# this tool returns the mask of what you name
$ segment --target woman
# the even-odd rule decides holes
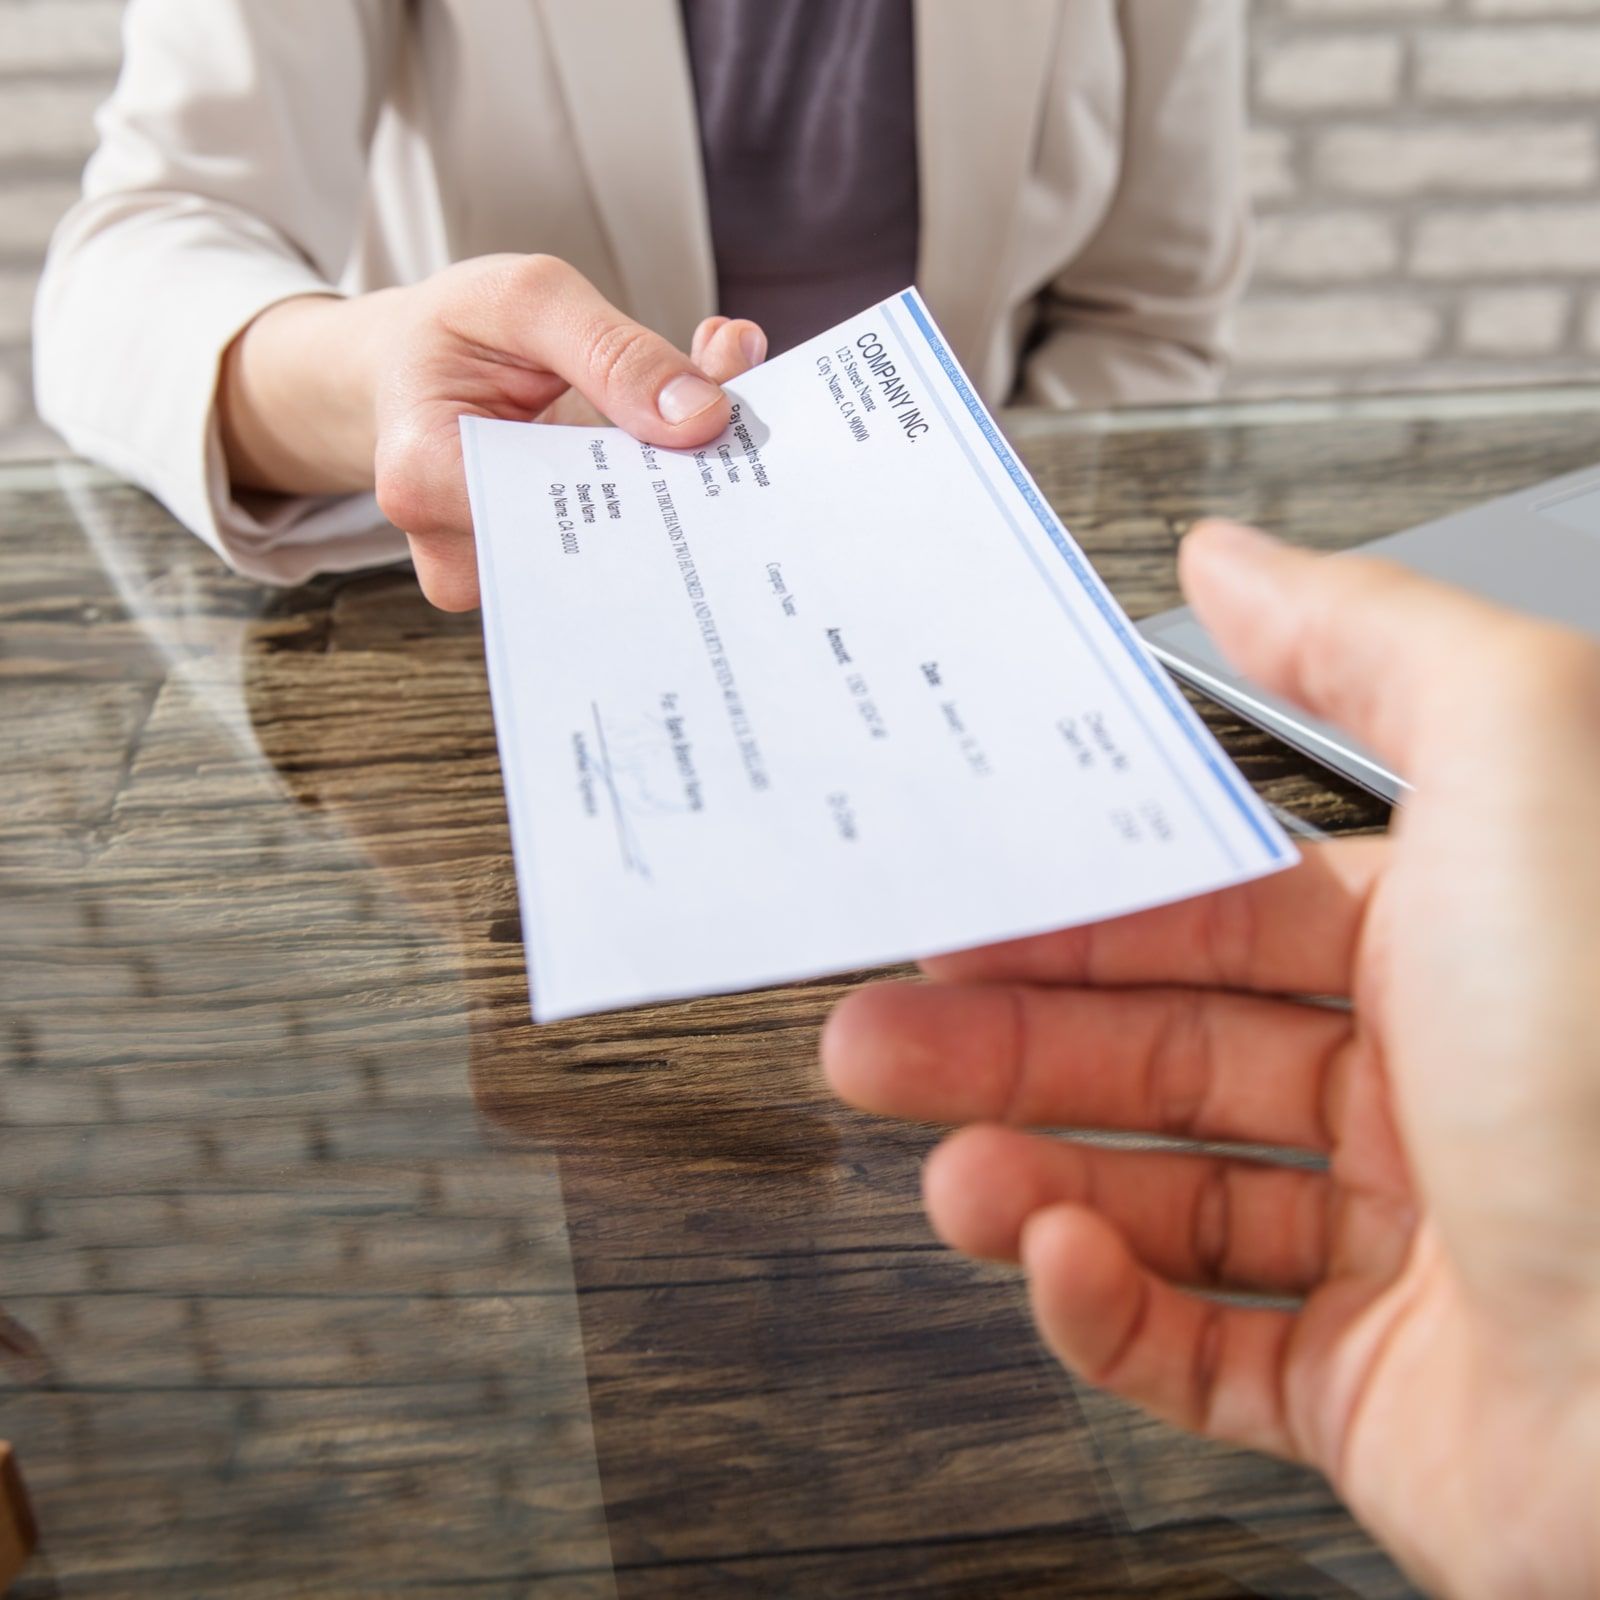
[[[772,350],[822,329],[914,277],[988,400],[1090,405],[1203,398],[1215,385],[1224,315],[1243,282],[1247,230],[1239,161],[1240,19],[1226,0],[540,0],[128,0],[125,63],[79,203],[58,229],[35,313],[39,409],[72,445],[146,486],[240,570],[275,583],[397,558],[409,543],[425,593],[441,606],[472,606],[478,591],[455,424],[461,412],[579,421],[599,412],[660,445],[697,446],[722,429],[728,405],[718,386]]]

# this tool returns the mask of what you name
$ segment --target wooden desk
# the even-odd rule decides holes
[[[952,1597],[1403,1595],[1407,1589],[1309,1475],[1191,1442],[1073,1384],[1039,1352],[1013,1275],[956,1260],[933,1241],[917,1206],[917,1169],[933,1131],[866,1120],[831,1103],[813,1067],[817,1025],[850,978],[538,1029],[532,1027],[477,622],[432,614],[403,572],[356,575],[275,594],[232,576],[148,500],[96,472],[70,463],[0,471],[0,1430],[26,1457],[43,1543],[18,1596],[361,1595]],[[1048,494],[1135,614],[1171,604],[1176,532],[1203,509],[1245,514],[1327,546],[1363,539],[1600,455],[1600,394],[1567,393],[1067,419],[1018,413],[1009,425]],[[1261,736],[1213,716],[1227,744],[1268,797],[1333,831],[1381,827],[1383,811]]]

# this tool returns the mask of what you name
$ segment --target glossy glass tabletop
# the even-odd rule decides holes
[[[934,1241],[918,1209],[918,1166],[937,1132],[859,1117],[830,1101],[814,1067],[818,1023],[855,977],[536,1028],[531,1019],[477,621],[431,613],[403,570],[353,575],[276,593],[233,576],[148,499],[90,468],[63,461],[0,468],[0,1433],[15,1446],[43,1534],[18,1596],[228,1595],[811,1596],[1401,1595],[1409,1591],[1310,1474],[1186,1439],[1072,1383],[1039,1350],[1014,1273],[957,1260]],[[1172,605],[1175,539],[1202,510],[1248,515],[1322,546],[1351,543],[1600,458],[1600,392],[1245,407],[1079,418],[1016,412],[1007,423],[1048,495],[1135,615]],[[1286,811],[1330,832],[1383,826],[1384,811],[1259,734],[1209,714],[1254,783]]]

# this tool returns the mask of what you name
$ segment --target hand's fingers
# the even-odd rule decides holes
[[[445,407],[445,434],[414,416],[412,427],[385,440],[386,455],[403,454],[407,468],[402,474],[380,469],[381,501],[392,520],[404,519],[420,583],[430,601],[446,610],[467,609],[479,603],[476,562],[456,434],[458,403]],[[766,356],[766,335],[752,322],[713,316],[701,324],[694,339],[696,367],[717,385],[734,379]],[[584,386],[563,387],[547,401],[544,392],[559,381],[546,375],[518,372],[498,375],[502,385],[514,379],[519,391],[513,398],[512,411],[537,411],[549,422],[588,426],[605,419]]]
[[[1331,1115],[1340,1101],[1351,1056],[1353,1021],[1346,1011],[1227,993],[1177,989],[1093,990],[1009,984],[949,985],[881,984],[858,990],[839,1003],[823,1032],[822,1053],[828,1080],[843,1099],[866,1110],[939,1123],[998,1121],[1021,1125],[1145,1131],[1183,1137],[1327,1150]]]
[[[610,426],[609,420],[600,415],[587,399],[568,387],[534,419],[543,424],[587,429]]]
[[[767,348],[766,336],[761,328],[752,321],[723,319],[721,325],[708,336],[696,358],[702,370],[720,384],[729,383],[765,359]]]
[[[461,264],[434,277],[419,304],[420,322],[442,336],[423,343],[392,394],[381,405],[375,487],[382,512],[409,536],[418,576],[430,601],[447,609],[466,609],[477,602],[476,570],[456,421],[462,413],[530,418],[543,412],[570,385],[600,413],[647,442],[677,449],[704,444],[726,427],[730,404],[719,386],[662,337],[622,314],[572,266],[547,256],[507,256]]]
[[[461,450],[458,406],[417,408],[403,423],[380,431],[376,463],[378,502],[385,515],[406,534],[419,584],[430,603],[446,611],[467,611],[479,605],[477,562]]]
[[[428,600],[446,610],[467,609],[479,603],[475,550],[468,532],[469,517],[455,431],[457,406],[451,406],[445,419],[450,435],[431,450],[424,449],[417,429],[406,435],[407,495],[385,495],[385,510],[393,517],[405,516],[412,524],[409,536],[418,577]],[[700,324],[693,341],[694,364],[718,385],[736,378],[766,356],[766,336],[754,322],[712,316]],[[563,386],[553,399],[540,407],[540,418],[549,423],[584,426],[608,424],[595,405],[581,390]],[[532,374],[517,374],[521,382],[532,385]]]
[[[481,601],[475,542],[470,530],[455,536],[407,536],[415,572],[425,598],[435,607],[446,612],[464,612],[476,608]]]
[[[725,326],[729,319],[719,314],[704,319],[697,327],[691,341],[689,352],[692,360],[705,371],[701,358],[707,342],[721,327]]]
[[[551,256],[506,257],[497,273],[480,274],[481,291],[446,304],[454,331],[480,347],[499,352],[531,368],[556,374],[584,395],[599,412],[644,441],[672,448],[690,448],[714,438],[728,422],[729,403],[723,391],[667,340],[621,313],[574,267]]]
[[[1037,1212],[1029,1221],[1020,1247],[1035,1317],[1045,1341],[1061,1361],[1088,1382],[1112,1392],[1177,1425],[1225,1441],[1296,1458],[1302,1457],[1285,1408],[1285,1376],[1297,1319],[1287,1312],[1226,1306],[1184,1293],[1141,1266],[1114,1225],[1092,1211],[1066,1203]]]
[[[1386,562],[1350,557],[1322,558],[1232,522],[1201,523],[1186,537],[1180,551],[1180,574],[1186,594],[1228,658],[1260,684],[1360,737],[1404,773],[1414,770],[1419,734],[1428,731],[1459,739],[1458,716],[1439,697],[1460,694],[1456,674],[1441,671],[1441,663],[1472,661],[1487,682],[1499,676],[1492,662],[1520,660],[1533,627],[1526,620]]]
[[[1306,848],[1300,863],[1288,871],[1210,895],[1091,925],[924,961],[923,969],[941,982],[1005,980],[1093,985],[1165,983],[1207,985],[1275,993],[1348,994],[1356,945],[1369,896],[1387,860],[1388,841],[1374,838],[1341,840]]]
[[[1028,1219],[1040,1210],[1062,1203],[1091,1206],[1118,1229],[1142,1264],[1174,1282],[1206,1287],[1302,1294],[1323,1280],[1329,1268],[1335,1188],[1325,1172],[1181,1153],[1114,1150],[1031,1135],[996,1126],[978,1126],[953,1134],[927,1159],[922,1180],[929,1217],[942,1240],[968,1254],[988,1259],[1016,1260]]]

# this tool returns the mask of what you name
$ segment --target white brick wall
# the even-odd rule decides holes
[[[1256,394],[1600,378],[1600,259],[1600,0],[1252,0],[1252,178],[1262,230],[1257,275],[1241,319],[1233,390]]]
[[[0,16],[0,60],[9,72],[88,70],[95,74],[116,64],[122,0],[9,0]]]
[[[1240,320],[1234,391],[1261,394],[1600,378],[1600,0],[1248,0],[1252,31],[1250,172],[1261,223],[1257,275]],[[0,459],[54,448],[28,407],[27,321],[39,259],[52,224],[69,201],[89,145],[89,116],[115,73],[122,0],[0,0]]]
[[[122,0],[0,0],[0,459],[59,450],[59,446],[32,415],[28,335],[33,289],[44,248],[56,220],[71,202],[91,140],[90,117],[112,82],[119,58]]]

